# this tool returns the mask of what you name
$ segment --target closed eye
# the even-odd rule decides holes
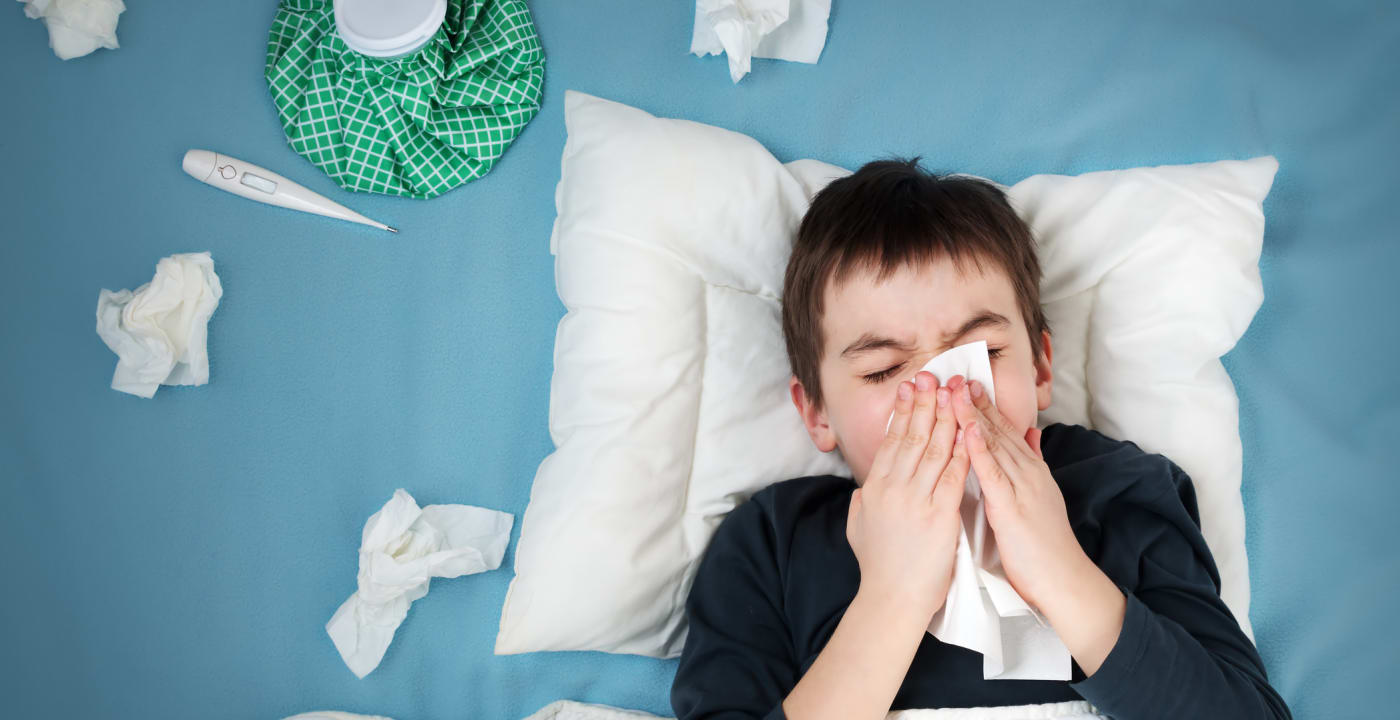
[[[905,363],[901,362],[893,366],[877,372],[869,374],[863,376],[863,380],[870,384],[880,384],[887,380],[903,367]],[[993,360],[998,358],[1002,355],[1003,348],[988,348],[989,359]]]
[[[886,380],[905,364],[901,363],[890,368],[863,376],[863,378],[867,383],[874,384],[882,383]]]

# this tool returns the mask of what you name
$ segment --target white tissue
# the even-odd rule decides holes
[[[927,630],[942,642],[974,650],[984,655],[983,679],[1070,680],[1072,659],[1067,648],[1034,608],[1026,603],[1007,580],[985,512],[985,506],[975,472],[970,469],[961,506],[962,526],[956,551],[953,577],[945,604],[933,618]],[[990,399],[995,403],[995,390],[986,341],[978,341],[953,348],[931,359],[920,369],[932,373],[943,384],[957,374],[981,383]]]
[[[159,260],[153,280],[134,291],[100,291],[96,314],[96,329],[103,342],[119,357],[111,385],[113,389],[147,398],[153,397],[159,385],[202,385],[208,382],[207,324],[222,295],[222,289],[209,252],[173,255]]]
[[[365,522],[359,554],[358,590],[341,605],[325,627],[348,667],[361,679],[378,666],[411,603],[427,594],[431,577],[451,578],[499,568],[509,541],[513,520],[512,514],[466,505],[430,505],[420,509],[412,497],[402,489],[397,489],[388,503]]]
[[[831,0],[697,0],[691,52],[698,56],[726,53],[732,81],[736,83],[750,71],[752,57],[779,59],[807,63],[816,63],[825,44]]]
[[[25,6],[25,12],[28,17],[43,20],[49,32],[50,46],[58,57],[65,60],[86,55],[101,47],[115,49],[119,47],[115,32],[119,14],[126,10],[122,0],[20,0]]]

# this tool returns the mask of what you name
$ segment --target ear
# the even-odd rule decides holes
[[[818,450],[824,453],[830,452],[837,447],[836,436],[828,424],[825,409],[817,410],[807,395],[804,387],[794,374],[790,379],[790,393],[794,404],[802,419],[811,439]]]
[[[1036,371],[1035,386],[1038,410],[1046,410],[1051,405],[1053,376],[1052,369],[1052,345],[1051,336],[1048,331],[1042,331],[1042,357],[1036,364]]]

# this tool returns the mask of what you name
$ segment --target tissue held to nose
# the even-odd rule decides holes
[[[153,280],[134,291],[101,289],[96,312],[96,329],[103,342],[119,357],[111,385],[113,389],[147,398],[153,397],[159,385],[202,385],[208,383],[207,324],[222,295],[222,289],[209,252],[173,255],[159,260]]]
[[[398,488],[389,502],[367,520],[362,533],[356,591],[342,604],[325,627],[348,667],[361,679],[379,665],[397,629],[406,616],[410,604],[427,593],[431,577],[451,578],[498,568],[503,558],[513,524],[512,514],[466,505],[431,505],[420,508],[407,492]]]
[[[986,517],[985,505],[975,471],[969,471],[960,512],[962,520],[952,579],[945,602],[932,619],[927,631],[944,643],[960,646],[983,654],[983,679],[1053,680],[1064,681],[1071,679],[1071,654],[1043,617],[1018,594],[1006,577],[996,547],[995,536]],[[957,374],[980,383],[995,404],[995,383],[986,341],[976,341],[957,346],[931,359],[921,368],[945,383]]]

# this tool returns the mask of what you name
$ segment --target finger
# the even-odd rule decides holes
[[[1026,438],[1027,444],[1034,453],[1037,459],[1044,461],[1043,453],[1041,447],[1041,441],[1042,431],[1032,426],[1027,432]]]
[[[1014,424],[1004,416],[992,401],[984,386],[981,382],[974,380],[969,382],[969,393],[972,404],[988,422],[989,435],[996,434],[1009,438],[1020,438],[1021,436]],[[1019,451],[1024,450],[1023,455],[1028,456],[1032,454],[1029,447],[1019,447],[1019,443],[1009,443],[1013,450]]]
[[[981,424],[984,441],[993,454],[1001,455],[1005,454],[1007,458],[1007,470],[1020,465],[1022,459],[1008,452],[1010,443],[1004,440],[1003,434],[996,424],[991,422],[976,406],[970,393],[970,384],[963,387],[955,394],[954,405],[959,424],[965,429],[974,423]]]
[[[935,389],[935,422],[923,456],[915,473],[915,481],[921,494],[931,493],[948,463],[952,453],[957,431],[957,421],[951,406],[951,393],[946,386]]]
[[[866,478],[866,483],[882,481],[889,471],[909,423],[914,385],[908,382],[901,382],[897,388],[895,405],[893,415],[888,425],[884,439],[878,449]]]
[[[931,496],[931,500],[935,507],[947,509],[955,513],[960,506],[970,468],[970,459],[967,449],[965,437],[960,433],[955,438],[951,457],[939,476]]]
[[[1008,435],[992,429],[992,425],[987,422],[984,415],[975,423],[986,446],[1013,485],[1022,475],[1031,460],[1028,448],[1016,449],[1022,440],[1019,435]]]
[[[921,371],[916,376],[913,408],[909,423],[889,474],[894,482],[910,481],[926,447],[932,428],[934,413],[934,389],[937,385],[936,378],[930,373]]]
[[[966,429],[964,441],[971,459],[971,464],[977,475],[982,491],[988,502],[997,506],[1004,506],[1014,500],[1015,488],[1011,480],[987,445],[986,439],[981,422],[975,422]]]

